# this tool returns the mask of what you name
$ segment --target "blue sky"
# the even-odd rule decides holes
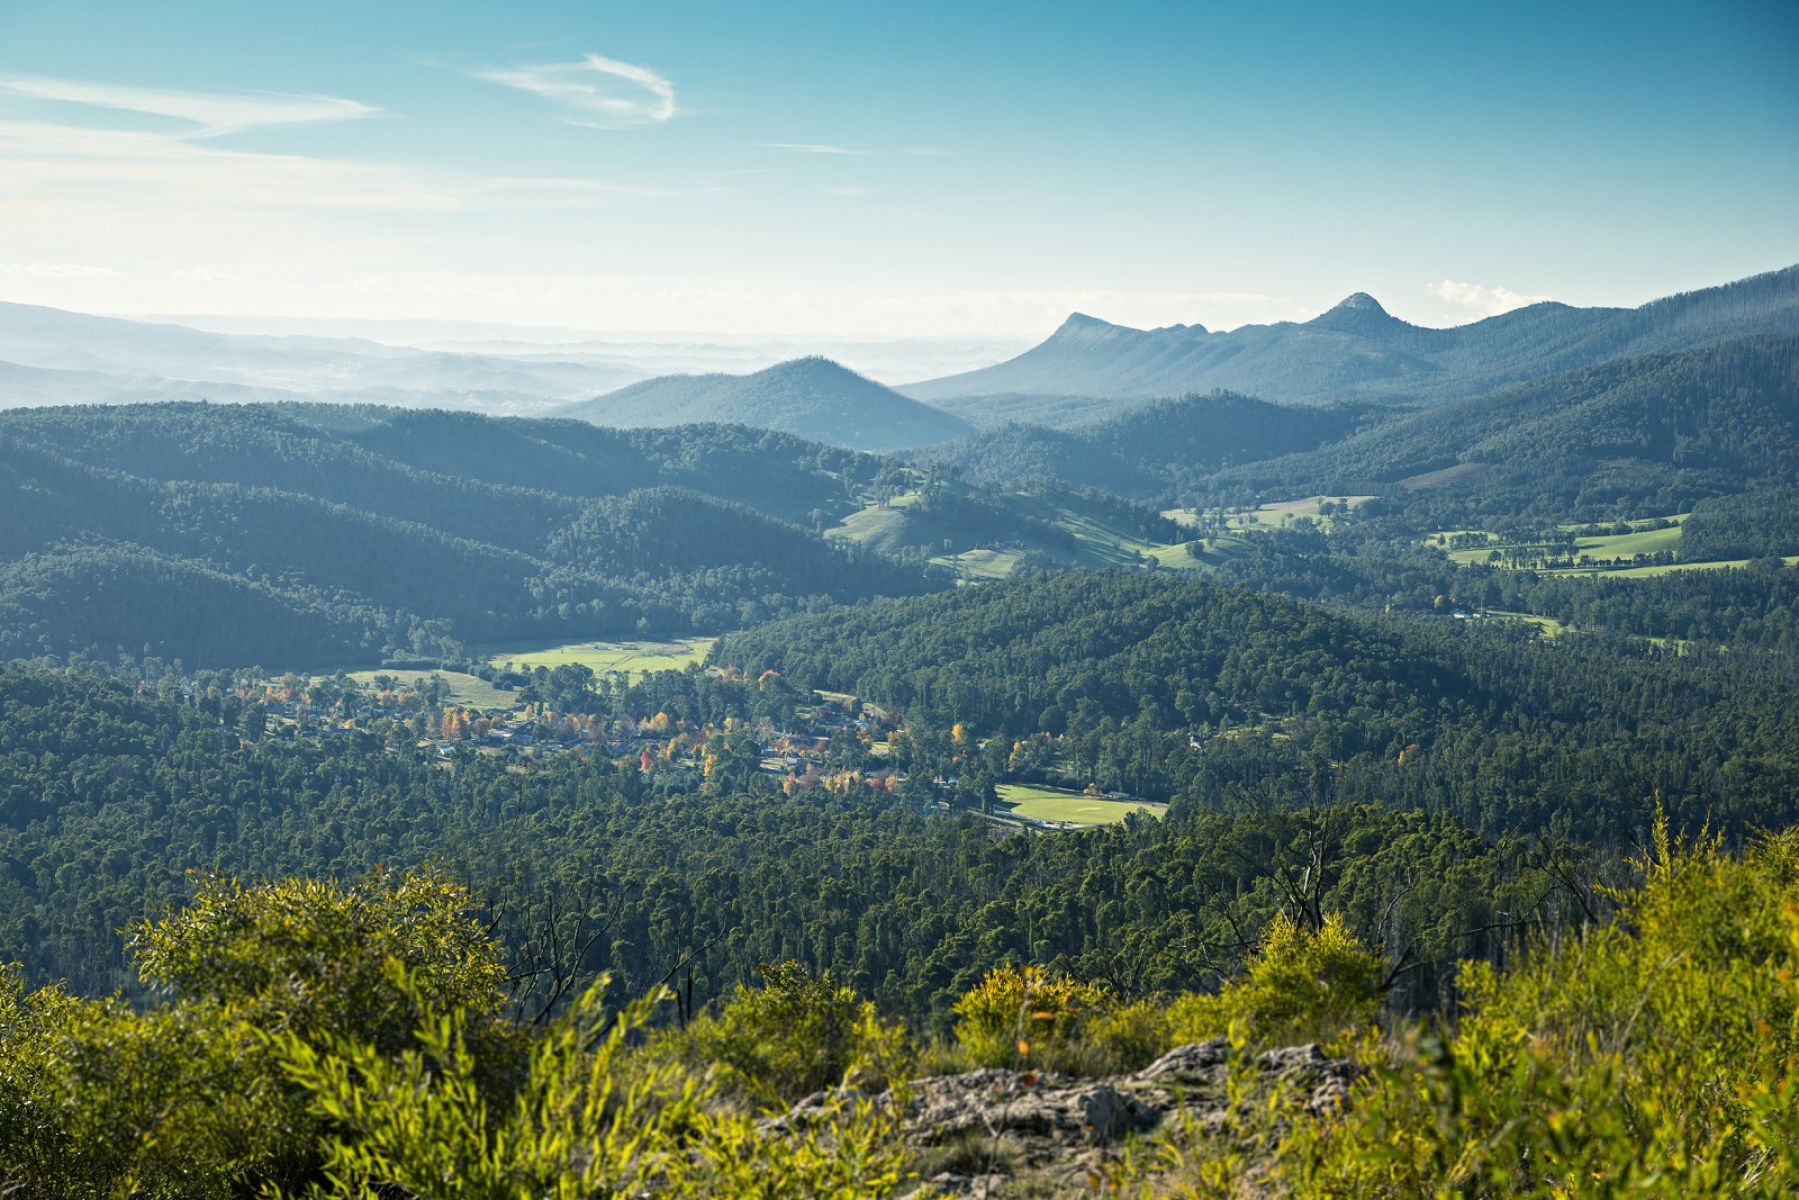
[[[1043,334],[1074,308],[1133,325],[1199,321],[1215,327],[1306,317],[1358,289],[1420,323],[1455,324],[1543,296],[1580,304],[1626,304],[1799,261],[1799,5],[1780,3],[1439,5],[511,3],[88,3],[0,0],[0,297],[95,311],[458,318],[600,329],[875,336]]]

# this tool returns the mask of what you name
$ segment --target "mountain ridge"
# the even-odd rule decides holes
[[[1143,331],[1075,313],[1042,343],[1009,360],[980,370],[904,385],[898,391],[924,402],[1002,394],[1083,395],[1146,399],[1216,390],[1234,391],[1278,402],[1315,404],[1347,399],[1406,404],[1443,402],[1489,392],[1527,379],[1633,355],[1677,351],[1731,337],[1799,332],[1799,268],[1798,264],[1716,286],[1655,299],[1636,308],[1581,308],[1548,301],[1445,330],[1416,326],[1394,317],[1372,296],[1358,291],[1310,321],[1245,326],[1216,334],[1194,325]],[[978,422],[978,406],[958,404],[957,411]]]

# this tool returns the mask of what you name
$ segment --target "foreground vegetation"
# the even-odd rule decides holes
[[[608,1005],[603,980],[546,1020],[523,1021],[505,1005],[508,962],[472,914],[472,896],[433,877],[375,874],[343,885],[296,880],[247,888],[217,877],[199,878],[186,906],[129,929],[138,974],[161,998],[144,1007],[7,982],[0,994],[0,1181],[30,1196],[674,1196],[893,1196],[942,1156],[934,1146],[900,1137],[903,1100],[868,1098],[926,1071],[987,1066],[1092,1074],[1132,1070],[1176,1046],[1222,1037],[1241,1050],[1320,1038],[1353,1055],[1364,1073],[1339,1103],[1310,1111],[1283,1085],[1232,1074],[1234,1099],[1206,1129],[1159,1129],[1109,1148],[1091,1178],[1111,1194],[1420,1196],[1772,1195],[1799,1184],[1799,1116],[1791,1094],[1799,1042],[1799,836],[1769,835],[1735,858],[1711,838],[1684,845],[1659,824],[1633,884],[1608,893],[1613,913],[1553,942],[1539,941],[1507,968],[1468,962],[1443,1025],[1381,1015],[1391,971],[1332,914],[1279,913],[1241,975],[1211,993],[1122,997],[1111,987],[1014,962],[998,965],[957,1001],[951,1038],[904,1027],[837,982],[790,961],[691,1018],[664,988]],[[757,1114],[842,1084],[804,1123],[759,1124]]]

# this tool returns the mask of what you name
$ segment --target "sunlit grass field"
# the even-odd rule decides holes
[[[1165,812],[1165,806],[1131,801],[1119,801],[1090,797],[1072,791],[1019,784],[999,784],[996,788],[999,797],[1017,815],[1037,820],[1092,825],[1110,824],[1122,820],[1132,811],[1159,817]]]
[[[484,647],[480,651],[490,664],[512,670],[529,671],[541,666],[552,669],[565,664],[585,665],[597,674],[623,672],[634,678],[649,672],[681,669],[703,660],[716,639],[710,636],[664,641],[588,641],[568,643],[533,642]]]

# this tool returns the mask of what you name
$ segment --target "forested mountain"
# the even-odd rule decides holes
[[[1386,417],[1387,410],[1371,406],[1306,407],[1274,404],[1226,392],[1142,404],[1111,418],[1063,429],[1013,424],[920,452],[919,460],[953,466],[968,482],[1009,487],[1035,479],[1057,479],[1077,487],[1091,487],[1126,496],[1167,497],[1178,493],[1186,482],[1208,476],[1226,467],[1312,449],[1343,438]]]
[[[964,419],[981,430],[1012,424],[1027,424],[1052,428],[1061,428],[1101,420],[1143,403],[1143,399],[1056,394],[1009,393],[992,395],[951,396],[931,401],[934,406]]]
[[[1769,718],[1799,679],[1790,657],[1752,661],[1727,653],[1660,654],[1642,643],[1539,643],[1523,630],[1436,617],[1356,615],[1280,597],[1178,576],[1060,572],[774,623],[722,640],[714,655],[753,674],[770,668],[810,686],[853,692],[903,712],[912,728],[947,732],[957,725],[1006,747],[1056,737],[1071,765],[1069,777],[1158,799],[1187,798],[1200,804],[1370,802],[1443,812],[1489,835],[1536,830],[1601,843],[1639,825],[1654,794],[1683,820],[1784,824],[1799,793],[1799,721]]]
[[[1799,337],[1741,339],[1678,354],[1624,359],[1550,377],[1487,396],[1389,419],[1310,452],[1240,466],[1220,473],[1212,486],[1287,494],[1410,494],[1409,505],[1449,505],[1471,520],[1529,516],[1567,519],[1619,511],[1671,513],[1699,498],[1792,481],[1799,469]]]
[[[0,533],[0,651],[11,654],[145,648],[196,663],[316,663],[387,654],[442,654],[464,640],[720,628],[814,602],[931,587],[926,573],[832,544],[792,523],[853,511],[882,463],[778,435],[719,427],[621,434],[571,422],[528,422],[378,409],[185,406],[26,410],[0,416],[0,487],[10,516]]]
[[[699,422],[724,422],[789,433],[828,444],[873,451],[928,444],[961,436],[971,429],[964,420],[911,399],[822,357],[796,359],[747,375],[669,376],[648,380],[562,409],[556,415],[613,427],[667,426]]]
[[[172,324],[104,317],[28,305],[0,303],[0,408],[57,403],[125,403],[188,398],[238,402],[316,400],[510,412],[537,412],[582,395],[619,386],[642,376],[627,364],[410,349],[359,339],[215,333]]]
[[[927,402],[1000,394],[1154,397],[1223,389],[1277,401],[1318,404],[1352,399],[1429,404],[1481,394],[1529,379],[1629,356],[1679,351],[1729,337],[1799,333],[1799,267],[1791,267],[1726,285],[1661,299],[1634,309],[1579,308],[1545,302],[1448,330],[1417,327],[1392,317],[1371,297],[1359,292],[1310,322],[1249,326],[1217,334],[1195,324],[1140,331],[1076,313],[1039,346],[994,367],[905,386],[905,394]],[[976,411],[967,401],[957,411]]]

